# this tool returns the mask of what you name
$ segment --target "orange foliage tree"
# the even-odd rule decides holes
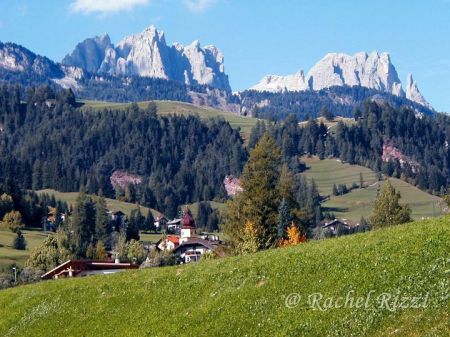
[[[307,240],[306,234],[302,234],[297,225],[293,222],[292,221],[291,226],[290,225],[287,229],[287,234],[288,238],[287,239],[283,238],[280,240],[279,245],[280,247],[284,247],[288,246],[297,245],[301,243],[306,242]]]

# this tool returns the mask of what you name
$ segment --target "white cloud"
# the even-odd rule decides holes
[[[95,13],[93,12],[102,13],[109,13],[122,11],[126,10],[130,10],[137,6],[140,6],[149,4],[150,0],[74,0],[70,6],[71,11],[75,12],[90,13]]]
[[[195,12],[202,12],[206,10],[208,8],[218,2],[216,1],[218,0],[183,0],[183,3],[190,11]]]

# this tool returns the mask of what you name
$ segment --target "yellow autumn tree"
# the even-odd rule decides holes
[[[260,247],[259,240],[260,234],[257,227],[253,221],[247,220],[242,231],[242,239],[239,245],[238,244],[238,249],[240,253],[253,253],[257,251]]]
[[[279,246],[282,247],[297,245],[301,243],[306,242],[307,240],[306,234],[302,234],[297,225],[293,222],[292,222],[290,226],[287,229],[287,234],[288,238],[286,239],[282,238],[279,243]]]

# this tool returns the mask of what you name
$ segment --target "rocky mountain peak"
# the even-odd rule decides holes
[[[14,43],[4,43],[0,42],[0,69],[16,73],[22,72],[31,75],[45,78],[60,77],[65,76],[59,65],[47,58],[36,54],[26,48]]]
[[[105,56],[106,50],[112,46],[110,38],[108,34],[104,33],[104,34],[90,38],[86,39],[77,45],[72,53],[65,56],[61,63],[68,66],[73,66],[81,68],[93,73],[97,72],[101,65]]]
[[[402,95],[399,86],[401,82],[395,69],[390,60],[389,53],[384,53],[380,54],[375,51],[369,54],[362,52],[352,55],[340,53],[332,53],[328,54],[315,65],[308,73],[308,80],[312,85],[311,90],[319,90],[333,86],[340,86],[344,85],[355,86],[361,86],[387,92],[391,92],[397,95]]]
[[[194,40],[191,44],[186,47],[187,48],[196,49],[200,49],[200,41],[198,40]]]
[[[224,70],[224,57],[218,48],[214,46],[201,47],[200,42],[196,40],[186,47],[178,43],[168,46],[165,39],[165,34],[152,25],[137,34],[125,37],[115,47],[110,41],[108,36],[104,43],[100,43],[99,37],[86,40],[77,46],[74,51],[63,60],[63,64],[81,67],[93,73],[107,73],[111,75],[133,75],[167,79],[181,81],[187,84],[202,84],[229,91],[231,90],[229,85],[228,78]]]
[[[293,75],[282,76],[272,75],[265,76],[261,81],[249,89],[261,91],[279,92],[285,90],[290,91],[319,90],[335,86],[360,86],[377,90],[377,91],[390,93],[396,96],[405,97],[400,79],[389,54],[385,52],[381,53],[375,51],[369,54],[365,52],[360,52],[353,55],[349,55],[344,53],[328,53],[311,68],[306,76],[300,71]],[[411,82],[411,85],[407,84],[407,92],[406,97],[411,100],[429,108],[431,107],[419,92],[415,83]]]
[[[406,91],[406,98],[407,98],[422,105],[431,109],[433,109],[431,105],[425,98],[421,93],[418,88],[416,81],[413,78],[412,74],[410,73],[407,78]]]
[[[303,70],[298,70],[295,74],[286,76],[270,75],[265,76],[259,83],[251,88],[252,90],[263,91],[277,92],[288,91],[299,91],[308,90],[309,88],[308,84],[306,80],[305,75]]]

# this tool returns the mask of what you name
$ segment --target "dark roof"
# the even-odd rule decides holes
[[[181,223],[181,219],[177,219],[179,218],[175,219],[174,219],[170,221],[167,223],[168,225],[177,224]]]
[[[338,219],[334,219],[334,220],[328,223],[325,223],[322,227],[322,228],[326,228],[334,226],[342,225],[344,226],[348,226],[348,224],[347,223],[343,221]]]
[[[207,248],[208,249],[213,250],[218,243],[219,242],[214,242],[195,237],[190,237],[192,238],[188,238],[188,240],[183,242],[177,247],[174,250],[174,252],[182,248],[183,247],[190,246],[201,245]]]
[[[59,274],[63,272],[68,268],[72,268],[74,275],[75,275],[82,271],[91,270],[100,270],[123,269],[137,269],[139,266],[131,263],[116,263],[111,260],[69,260],[49,271],[40,277],[43,279],[50,279],[54,276]]]

